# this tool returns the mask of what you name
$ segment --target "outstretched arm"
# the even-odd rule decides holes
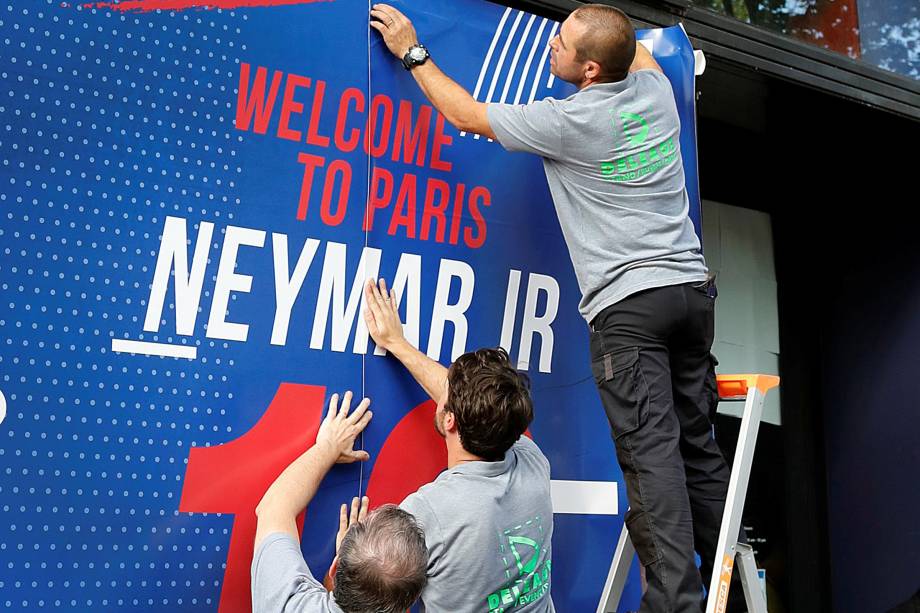
[[[431,398],[440,404],[446,402],[448,384],[447,379],[448,369],[412,346],[405,338],[394,294],[387,290],[386,283],[382,278],[378,285],[373,279],[369,279],[365,286],[365,300],[367,307],[364,314],[369,332],[375,343],[392,354],[403,364]]]
[[[335,463],[346,463],[368,460],[367,452],[353,449],[355,439],[365,428],[373,416],[369,409],[370,399],[364,398],[351,414],[348,413],[353,394],[349,391],[344,394],[340,408],[338,394],[333,394],[327,414],[320,427],[315,444],[285,469],[267,490],[256,509],[257,523],[255,547],[267,536],[275,532],[282,532],[299,539],[295,518],[312,500],[322,480]]]
[[[465,89],[450,78],[429,59],[425,64],[413,68],[411,72],[422,91],[436,109],[457,129],[495,139],[495,135],[490,126],[487,114],[487,104],[476,101]],[[386,4],[376,4],[372,6],[370,26],[379,32],[388,48],[397,58],[402,59],[410,47],[418,43],[416,32],[410,20],[398,10]]]

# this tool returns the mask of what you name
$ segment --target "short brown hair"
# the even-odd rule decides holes
[[[533,418],[533,409],[528,378],[513,367],[506,351],[502,348],[492,349],[482,349],[462,355],[452,364],[448,372],[448,398],[444,408],[455,416],[461,444],[465,450],[488,461],[499,461],[525,431]]]
[[[363,520],[351,526],[343,539],[338,554],[338,562],[333,593],[336,603],[346,613],[404,613],[419,597],[427,582],[428,553],[423,532],[412,515],[394,505],[384,505],[373,511]]]
[[[635,31],[627,15],[617,8],[601,4],[586,4],[576,9],[570,16],[587,26],[582,36],[574,43],[576,51],[576,61],[583,62],[590,60],[598,63],[602,69],[601,81],[617,81],[625,79],[636,54],[636,40]]]

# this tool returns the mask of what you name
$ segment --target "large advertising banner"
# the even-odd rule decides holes
[[[496,142],[454,130],[429,104],[368,24],[367,2],[125,0],[79,5],[50,1],[11,4],[0,11],[0,427],[0,609],[249,611],[249,575],[258,500],[282,469],[312,444],[330,394],[347,390],[371,398],[375,417],[359,442],[372,456],[368,463],[334,467],[302,519],[304,556],[318,577],[332,562],[339,504],[366,492],[374,506],[400,500],[445,468],[446,451],[432,424],[434,405],[395,360],[374,347],[363,321],[362,286],[368,277],[383,277],[397,293],[408,339],[444,365],[466,350],[501,345],[531,378],[536,417],[529,431],[551,461],[554,494],[552,595],[558,611],[595,610],[628,504],[609,431],[591,376],[585,323],[577,311],[579,292],[538,157],[508,153]],[[575,92],[549,74],[547,46],[559,23],[482,0],[393,1],[411,20],[439,66],[482,101],[518,103]],[[641,33],[673,83],[683,124],[681,140],[694,220],[700,226],[696,179],[692,49],[680,27]],[[483,611],[514,610],[518,594],[483,595]],[[640,591],[636,569],[621,607],[636,608]]]

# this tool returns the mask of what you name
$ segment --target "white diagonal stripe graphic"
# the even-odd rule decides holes
[[[513,24],[510,32],[504,44],[501,52],[491,81],[489,90],[484,101],[489,102],[491,101],[497,85],[509,48],[522,18],[524,14],[523,11],[519,11],[517,16]]]
[[[518,11],[518,14],[513,24],[510,32],[503,46],[494,72],[492,78],[488,92],[483,102],[491,102],[510,46],[524,13],[523,11]],[[476,134],[473,139],[479,139],[480,135]]]
[[[524,66],[522,75],[517,88],[513,102],[513,104],[519,104],[521,97],[530,69],[534,55],[541,42],[542,35],[548,20],[543,18],[539,27],[534,41],[532,45]]]
[[[522,51],[525,45],[534,21],[537,15],[531,15],[526,26],[523,34],[519,42],[510,66],[503,90],[500,99],[500,103],[505,103],[520,57]]]
[[[481,68],[473,94],[473,98],[477,100],[490,62],[496,46],[508,17],[512,9],[508,7],[503,14],[494,34]],[[466,132],[461,131],[459,135],[465,136]]]
[[[542,54],[539,64],[539,68],[531,90],[528,102],[532,102],[534,101],[539,84],[542,77],[543,69],[547,63],[547,59],[549,52],[549,46],[547,45]],[[559,26],[558,22],[555,22],[551,30],[549,35],[550,41],[554,37]]]

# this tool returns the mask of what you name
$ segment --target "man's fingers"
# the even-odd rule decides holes
[[[340,409],[337,416],[340,419],[345,419],[348,415],[348,413],[352,399],[353,393],[349,390],[345,392],[342,400]]]
[[[350,450],[347,454],[351,461],[356,462],[362,462],[366,461],[370,459],[370,455],[367,451],[361,450]]]
[[[343,503],[340,508],[339,525],[339,531],[344,532],[348,527],[347,504]]]
[[[370,27],[371,27],[378,31],[383,35],[385,34],[388,29],[387,25],[380,21],[371,20],[369,23]]]
[[[384,14],[394,20],[399,11],[391,6],[387,4],[383,3],[377,3],[371,6],[372,12],[376,11]]]
[[[330,420],[334,418],[337,414],[338,410],[338,401],[339,397],[337,393],[333,393],[330,399],[329,408],[326,415],[325,419]]]
[[[359,513],[360,509],[360,498],[354,497],[351,506],[351,511],[349,521],[349,526],[355,524],[358,520]]]
[[[358,423],[365,413],[370,405],[372,401],[368,398],[364,398],[355,409],[347,419],[352,423]]]
[[[371,9],[370,15],[373,19],[370,23],[378,23],[386,27],[393,25],[393,17],[387,14],[382,11],[375,9]]]
[[[379,287],[378,289],[384,304],[390,311],[395,312],[395,299],[396,297],[394,292],[387,289],[386,279],[382,278],[379,281]]]
[[[369,499],[367,496],[363,496],[362,499],[361,508],[359,514],[359,521],[363,521],[367,514],[369,506]]]
[[[377,324],[372,310],[368,307],[366,307],[363,312],[364,317],[369,329],[375,329]]]
[[[365,295],[366,303],[374,310],[374,314],[380,316],[380,311],[384,302],[381,296],[380,296],[374,279],[368,279],[365,289]]]
[[[359,421],[355,424],[356,430],[355,436],[356,436],[365,429],[371,420],[373,416],[373,412],[368,409],[363,415]]]
[[[385,13],[389,17],[395,21],[402,22],[407,22],[408,20],[402,12],[396,8],[390,5],[381,3],[382,4],[375,4],[372,8]]]

